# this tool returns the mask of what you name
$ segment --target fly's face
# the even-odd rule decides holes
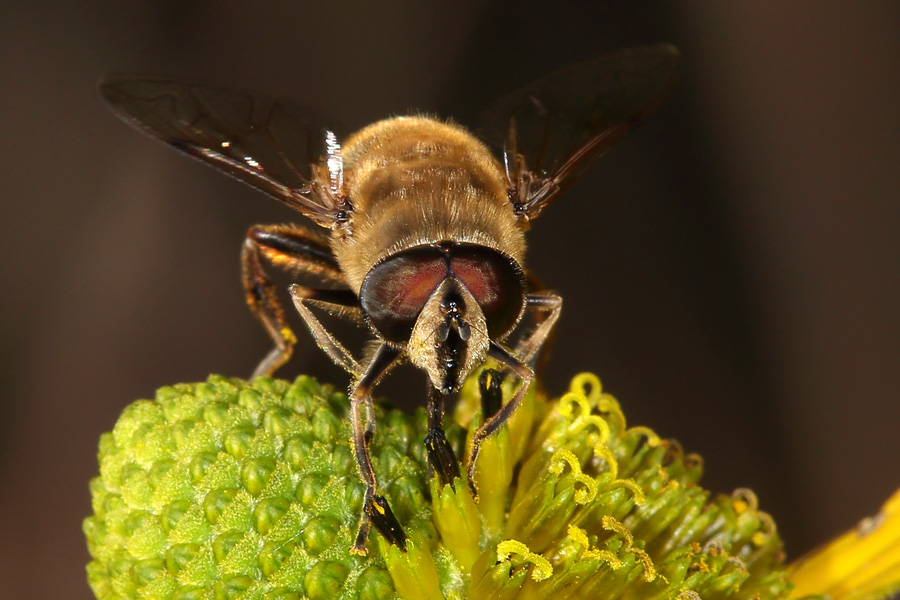
[[[534,376],[532,365],[561,312],[562,298],[548,291],[525,291],[523,232],[585,169],[658,107],[676,79],[680,56],[672,46],[659,45],[618,52],[555,72],[497,100],[485,114],[479,129],[483,142],[465,129],[425,117],[388,119],[362,130],[342,148],[335,134],[325,129],[306,107],[253,94],[144,75],[110,75],[101,86],[101,94],[126,121],[179,150],[257,188],[303,216],[307,224],[252,226],[243,242],[242,271],[246,301],[275,344],[253,375],[270,375],[289,359],[296,340],[266,267],[281,268],[301,279],[289,288],[293,303],[320,348],[351,375],[350,414],[354,452],[366,490],[358,535],[350,552],[365,554],[368,532],[373,524],[387,540],[405,550],[406,536],[379,490],[367,449],[374,433],[372,389],[399,360],[406,357],[429,377],[427,452],[432,469],[444,484],[454,485],[461,468],[442,430],[445,396],[459,389],[462,380],[488,357],[523,382],[504,405],[497,398],[497,378],[491,378],[491,400],[483,405],[483,424],[473,433],[466,464],[467,483],[475,495],[475,465],[482,442],[506,423],[524,397]],[[381,341],[374,353],[358,361],[316,317],[313,307],[367,326]],[[527,311],[530,330],[511,334]]]
[[[462,378],[483,362],[492,339],[504,339],[520,319],[525,305],[524,275],[518,264],[507,255],[483,246],[446,242],[441,244],[416,247],[389,256],[370,270],[363,283],[360,293],[361,306],[374,329],[387,341],[405,348],[409,358],[414,365],[426,371],[434,388],[445,394],[458,390]]]
[[[484,361],[490,340],[487,334],[485,317],[474,297],[458,279],[449,276],[438,287],[426,303],[414,326],[407,349],[408,356],[413,364],[427,373],[434,388],[445,395],[457,391],[463,377]]]

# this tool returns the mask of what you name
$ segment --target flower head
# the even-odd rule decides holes
[[[160,388],[155,399],[132,403],[100,444],[100,475],[91,484],[94,514],[83,524],[93,560],[88,567],[90,584],[99,599],[275,599],[588,598],[789,598],[792,585],[775,525],[749,489],[715,497],[699,486],[702,460],[644,427],[628,427],[617,400],[603,392],[596,376],[576,376],[568,393],[553,401],[531,392],[507,425],[483,444],[476,471],[477,500],[461,479],[445,486],[429,475],[424,440],[427,430],[424,409],[409,416],[387,407],[377,410],[377,433],[370,449],[380,487],[408,536],[405,552],[373,533],[367,557],[350,554],[365,491],[350,448],[347,396],[304,375],[291,382],[262,378],[250,382],[213,376],[206,383]],[[468,380],[447,437],[459,457],[464,455],[468,435],[481,420],[477,377]],[[799,566],[792,573],[798,580],[813,567]],[[894,565],[894,589],[900,578]],[[825,592],[813,586],[803,593]]]

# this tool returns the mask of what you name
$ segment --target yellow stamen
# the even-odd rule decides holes
[[[629,428],[626,432],[627,435],[642,435],[647,437],[647,445],[651,448],[657,447],[661,442],[659,437],[651,428],[644,426],[636,426]]]
[[[589,540],[586,531],[574,525],[570,525],[567,531],[567,536],[582,548],[581,560],[591,560],[596,559],[607,563],[611,569],[616,570],[620,568],[624,564],[616,555],[609,551],[591,548]]]
[[[650,582],[654,581],[658,577],[666,581],[655,569],[652,560],[644,550],[635,546],[633,537],[626,525],[614,518],[609,516],[602,516],[602,525],[604,529],[617,533],[624,539],[626,544],[624,550],[633,554],[638,561],[642,563],[644,570],[643,577],[645,581]]]
[[[585,396],[591,406],[596,406],[599,401],[602,391],[602,386],[598,377],[591,373],[582,373],[575,376],[570,383],[570,392]]]
[[[595,456],[602,459],[606,462],[608,471],[612,479],[616,479],[618,474],[618,462],[615,456],[608,446],[600,443],[594,445],[593,450]]]
[[[568,464],[573,474],[575,481],[583,485],[585,488],[579,489],[575,492],[574,499],[578,504],[585,504],[593,500],[596,496],[599,487],[597,481],[582,472],[580,464],[577,458],[571,451],[563,449],[556,452],[551,459],[551,464],[549,470],[553,475],[560,475],[564,469],[565,464]]]
[[[541,581],[550,577],[553,572],[553,568],[547,559],[540,555],[533,552],[523,543],[513,539],[500,542],[497,546],[497,557],[499,562],[505,562],[509,560],[511,554],[515,553],[520,555],[527,561],[532,563],[535,567],[532,573],[532,578],[536,581]]]
[[[634,501],[635,505],[640,506],[644,505],[646,502],[646,498],[642,489],[638,484],[631,479],[617,479],[610,484],[608,488],[624,488],[630,490],[634,497]]]
[[[578,392],[569,392],[560,398],[558,412],[565,417],[570,417],[574,415],[574,407],[578,405],[579,411],[577,418],[582,418],[590,415],[591,407],[586,397]]]

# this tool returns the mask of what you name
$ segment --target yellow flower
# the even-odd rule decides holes
[[[892,495],[876,516],[862,520],[858,526],[793,564],[788,577],[796,587],[791,597],[798,598],[815,594],[825,595],[835,600],[864,600],[884,598],[900,589],[900,489]]]

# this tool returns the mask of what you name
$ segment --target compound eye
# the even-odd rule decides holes
[[[387,340],[399,343],[408,342],[419,313],[440,283],[447,277],[449,269],[445,256],[439,249],[432,247],[411,249],[389,257],[372,268],[365,278],[360,291],[360,299],[362,307],[374,326]]]
[[[463,283],[479,304],[485,316],[490,337],[494,339],[501,339],[510,332],[515,325],[524,307],[524,277],[521,269],[513,259],[490,248],[473,245],[460,245],[453,250],[451,261],[451,271]]]

